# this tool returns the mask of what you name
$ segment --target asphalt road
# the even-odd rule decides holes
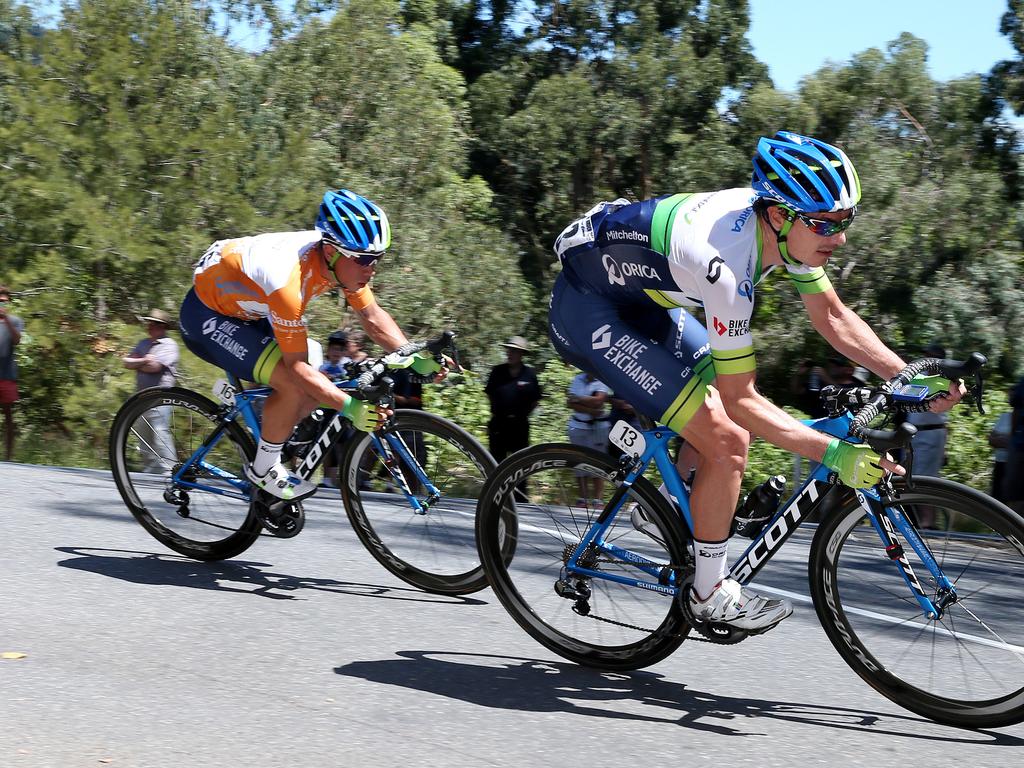
[[[795,765],[876,766],[881,762],[1019,766],[1024,755],[1024,725],[985,733],[938,726],[898,708],[867,687],[845,666],[818,626],[810,603],[798,601],[796,614],[770,634],[728,648],[687,641],[675,655],[646,671],[603,675],[562,661],[524,635],[487,590],[467,598],[439,598],[407,587],[384,571],[358,544],[336,496],[309,503],[307,528],[294,540],[263,539],[234,561],[206,564],[179,558],[152,539],[125,510],[108,473],[0,463],[0,506],[4,541],[0,566],[0,654],[20,657],[0,659],[0,768],[105,766],[140,768],[144,766],[332,768],[336,766],[558,766]],[[787,566],[774,562],[764,583],[807,595],[799,547],[786,548],[796,559]]]

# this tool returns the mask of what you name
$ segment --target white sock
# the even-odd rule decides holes
[[[694,539],[694,550],[696,564],[693,589],[700,600],[704,600],[708,597],[719,583],[727,577],[727,561],[728,539],[718,542],[705,542]]]
[[[265,440],[261,439],[252,465],[254,474],[261,478],[267,474],[272,467],[280,461],[283,443],[272,443]]]

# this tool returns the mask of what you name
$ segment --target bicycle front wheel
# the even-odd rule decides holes
[[[163,545],[185,556],[201,560],[215,560],[233,557],[246,550],[258,537],[261,526],[251,506],[242,467],[253,458],[256,449],[250,435],[234,422],[224,424],[219,417],[219,406],[204,396],[182,388],[145,389],[127,400],[114,419],[109,442],[109,454],[114,480],[124,501],[138,522]],[[193,454],[206,442],[210,448],[201,461],[193,461]]]
[[[485,487],[479,510],[477,536],[485,569],[497,598],[522,628],[548,649],[576,663],[607,670],[631,670],[648,666],[669,656],[682,642],[690,629],[670,588],[680,584],[689,559],[679,515],[647,480],[640,477],[628,492],[604,536],[601,547],[594,547],[580,558],[580,564],[603,575],[583,577],[566,573],[566,565],[616,489],[612,481],[618,468],[608,455],[568,445],[547,444],[525,449],[502,462]],[[507,527],[501,524],[512,508],[517,522],[513,548],[505,541]],[[611,580],[601,576],[641,581],[645,586]]]
[[[477,500],[487,477],[497,464],[487,450],[468,432],[441,417],[416,410],[397,410],[391,435],[405,446],[409,460],[403,459],[400,453],[389,447],[390,455],[382,456],[369,433],[359,433],[350,443],[340,465],[341,493],[347,514],[358,537],[371,554],[393,575],[423,590],[444,594],[468,594],[484,588],[487,583],[478,557],[474,531]],[[426,510],[417,511],[402,490],[402,480]],[[430,485],[438,491],[438,497],[431,499]],[[421,471],[429,486],[421,480]]]
[[[913,492],[900,485],[897,507],[912,520],[928,522],[932,527],[918,530],[943,574],[955,585],[956,598],[936,620],[928,620],[855,498],[850,500],[820,525],[812,546],[810,581],[817,613],[829,638],[846,662],[872,687],[904,708],[934,720],[955,726],[977,728],[998,727],[1024,721],[1024,610],[1020,592],[1024,587],[1024,520],[1009,509],[974,489],[939,478],[915,477]],[[938,583],[910,545],[898,533],[894,533],[920,586],[932,601],[940,599]]]

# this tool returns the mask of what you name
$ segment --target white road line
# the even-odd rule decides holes
[[[910,628],[924,630],[966,641],[1010,651],[1024,656],[1024,647],[961,632],[954,632],[939,626],[927,626],[917,623],[908,623],[903,619],[899,619],[883,614],[863,609],[844,606],[843,611],[849,613],[859,615],[879,621],[894,624],[902,624]],[[812,603],[809,596],[760,584],[755,587],[760,591],[767,592],[805,603]]]

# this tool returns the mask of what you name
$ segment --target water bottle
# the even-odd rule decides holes
[[[735,514],[733,523],[732,532],[752,539],[758,535],[777,510],[786,485],[786,478],[780,474],[771,477],[753,489],[745,498]]]
[[[319,438],[324,426],[325,413],[322,409],[317,408],[297,425],[283,447],[282,454],[285,460],[296,459],[303,460],[315,441]]]

